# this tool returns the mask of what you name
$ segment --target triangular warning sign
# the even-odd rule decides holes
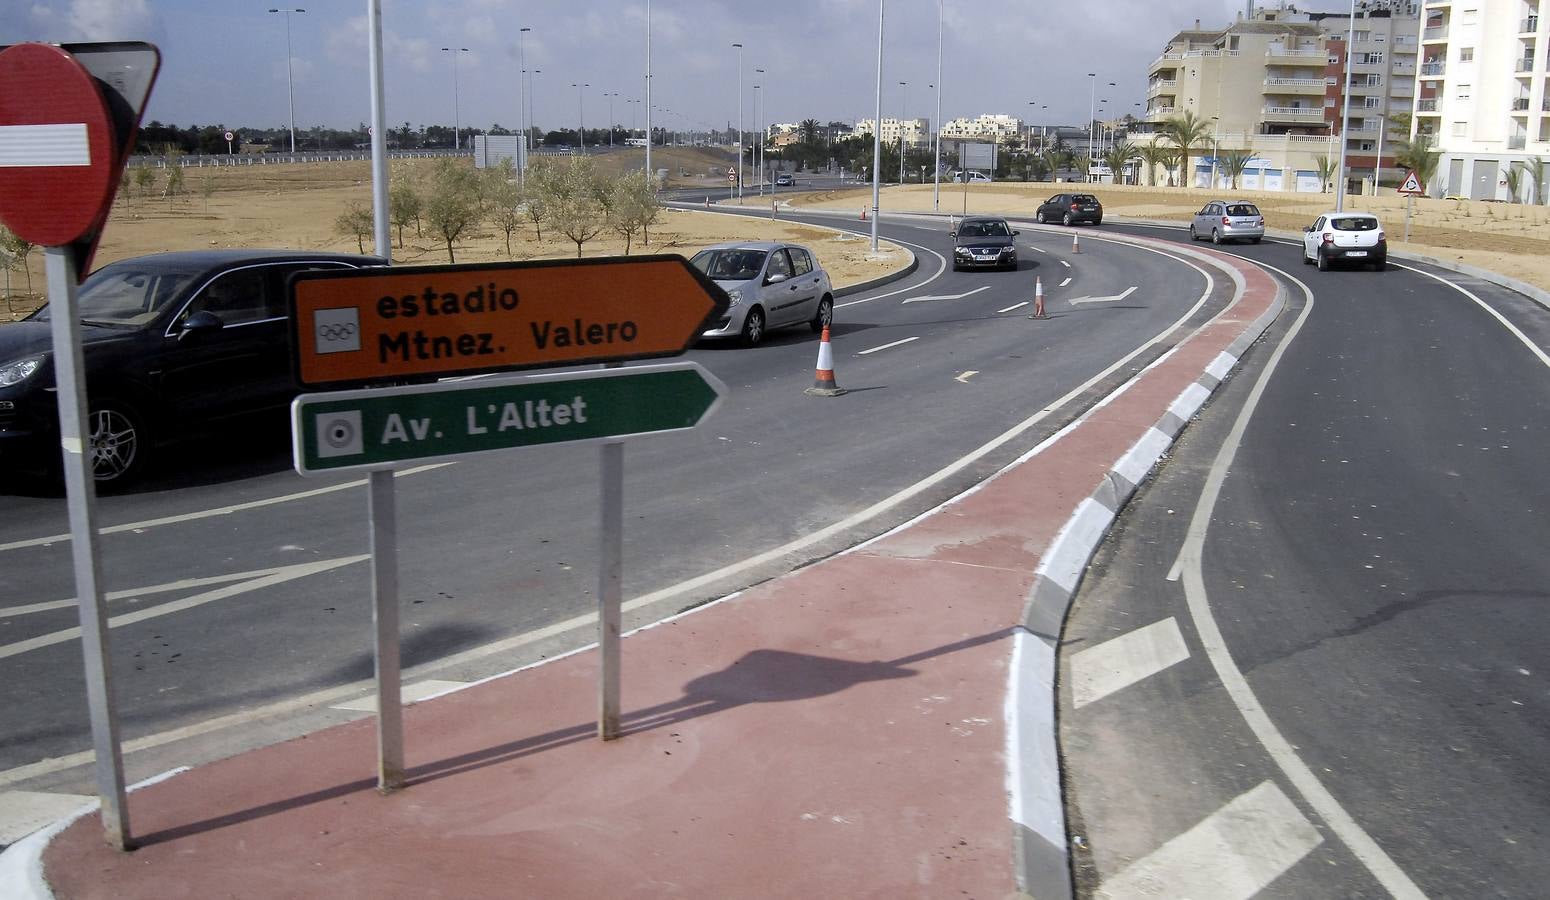
[[[1398,193],[1413,194],[1423,194],[1426,190],[1413,170],[1408,172],[1398,189]]]

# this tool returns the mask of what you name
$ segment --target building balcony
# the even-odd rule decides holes
[[[1265,121],[1306,123],[1311,122],[1322,122],[1324,117],[1324,110],[1320,107],[1290,107],[1268,106],[1263,108],[1262,113]]]
[[[1423,28],[1422,37],[1422,42],[1445,42],[1448,37],[1448,25]]]
[[[1510,150],[1520,150],[1525,148],[1526,144],[1526,136],[1522,135],[1513,135],[1508,138],[1507,147]]]
[[[1537,15],[1535,16],[1529,16],[1520,23],[1520,33],[1534,33],[1538,31],[1539,24]]]
[[[1267,48],[1266,55],[1275,60],[1276,65],[1314,66],[1323,67],[1328,65],[1328,53],[1321,49],[1290,49],[1273,45]]]
[[[1425,78],[1439,78],[1444,76],[1445,72],[1445,63],[1440,61],[1423,63],[1420,69],[1420,77]]]
[[[1439,111],[1439,104],[1437,98],[1426,98],[1417,101],[1416,110],[1418,114],[1437,114]]]
[[[1325,91],[1326,85],[1323,79],[1307,79],[1276,77],[1265,78],[1263,94],[1293,94],[1297,95],[1310,94],[1322,95]]]
[[[1148,119],[1156,120],[1163,119],[1173,116],[1176,112],[1177,108],[1173,106],[1157,106],[1148,109],[1147,114]]]
[[[1178,83],[1176,79],[1157,79],[1148,82],[1147,92],[1147,96],[1151,97],[1163,95],[1172,96],[1177,88]]]
[[[1530,107],[1530,98],[1522,97],[1524,98],[1516,98],[1511,101],[1511,110],[1515,113],[1522,113],[1526,114]]]
[[[1536,63],[1536,59],[1532,57],[1519,59],[1516,64],[1516,74],[1521,75],[1525,75],[1532,74],[1535,68]]]

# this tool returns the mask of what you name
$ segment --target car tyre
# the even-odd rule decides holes
[[[1330,267],[1330,263],[1325,253],[1321,249],[1317,254],[1316,264],[1319,271],[1328,271]]]
[[[133,406],[123,401],[111,398],[94,403],[87,417],[87,436],[88,456],[96,486],[103,489],[112,489],[133,482],[146,470],[150,456],[150,433],[144,416]]]
[[[1306,245],[1304,245],[1301,250],[1301,260],[1304,265],[1311,265],[1312,261],[1309,257],[1307,252]]]
[[[1102,220],[1101,216],[1093,220],[1094,227],[1101,226]]]
[[[1068,212],[1063,215],[1063,225],[1068,226],[1068,227],[1073,225],[1073,216]]]
[[[832,323],[833,299],[826,295],[820,301],[814,317],[810,323],[811,330],[815,333],[820,333]]]
[[[1224,242],[1218,229],[1212,228],[1211,240],[1214,245],[1220,245]]]
[[[741,334],[741,339],[743,344],[750,347],[755,346],[762,342],[766,333],[766,325],[764,311],[757,306],[750,309],[746,315]]]
[[[1038,224],[1046,224],[1046,218],[1043,210],[1038,210],[1035,215],[1035,222]]]
[[[1193,224],[1188,226],[1188,231],[1189,237],[1192,242],[1198,241],[1199,237],[1195,229]]]
[[[1261,237],[1254,237],[1250,239],[1251,243],[1256,244],[1260,244],[1262,239]]]
[[[1386,268],[1386,257],[1381,257],[1371,262],[1372,271],[1384,271]]]

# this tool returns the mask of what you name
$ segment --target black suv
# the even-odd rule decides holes
[[[959,222],[952,233],[954,238],[953,267],[955,271],[965,267],[1017,268],[1017,253],[1014,238],[1019,232],[1011,229],[1005,219],[990,217],[966,217]]]
[[[1041,224],[1057,221],[1068,226],[1083,222],[1090,222],[1095,225],[1101,224],[1103,211],[1101,203],[1094,195],[1083,193],[1061,193],[1052,197],[1039,206],[1035,214],[1035,221]]]
[[[78,295],[89,411],[86,434],[96,483],[103,488],[129,482],[147,467],[156,444],[242,414],[282,408],[300,391],[294,379],[288,329],[287,276],[306,269],[359,267],[384,264],[376,257],[322,252],[245,250],[213,250],[157,254],[113,262],[90,274]],[[52,468],[58,465],[58,419],[49,306],[22,321],[0,326],[0,461]]]

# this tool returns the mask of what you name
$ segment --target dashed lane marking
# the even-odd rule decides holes
[[[978,374],[978,370],[968,370],[955,377],[955,381],[962,383],[967,383],[969,379]]]
[[[1071,264],[1065,260],[1060,260],[1061,265],[1067,268],[1071,268]]]
[[[1073,279],[1069,276],[1059,283],[1058,287],[1062,288],[1067,286]]]
[[[1175,619],[1169,617],[1076,653],[1070,659],[1073,707],[1080,708],[1151,676],[1189,658],[1190,654]]]
[[[1188,830],[1103,882],[1096,893],[1098,898],[1181,897],[1209,897],[1219,900],[1253,897],[1323,842],[1320,834],[1275,783],[1267,781],[1236,798]]]
[[[866,355],[888,349],[919,340],[919,337],[911,337],[859,352],[855,355]]]
[[[1009,307],[998,310],[997,313],[1004,313],[1016,310],[1028,305],[1030,301],[1023,301]]]

